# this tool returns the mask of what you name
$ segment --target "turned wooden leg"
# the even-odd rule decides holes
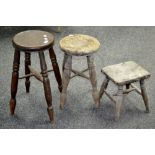
[[[96,73],[95,69],[94,58],[92,54],[91,56],[87,56],[87,60],[89,72],[90,79],[92,86],[92,95],[95,103],[98,108],[99,105],[99,93],[97,89],[97,84]]]
[[[41,51],[39,53],[40,63],[41,69],[41,73],[43,77],[43,82],[45,97],[47,104],[48,108],[47,106],[47,111],[51,122],[54,121],[54,111],[52,105],[52,95],[51,91],[50,84],[47,72],[47,65],[46,65],[44,53]]]
[[[26,52],[25,55],[25,75],[30,74],[30,71],[28,66],[31,65],[31,61],[30,58],[31,54]],[[29,81],[30,77],[26,77],[25,82],[26,92],[29,93],[30,85],[30,79]]]
[[[144,80],[140,80],[141,93],[143,98],[146,109],[146,112],[149,113],[150,112],[149,107],[148,97],[147,94],[145,86],[145,81]]]
[[[104,89],[105,91],[107,87],[109,82],[109,78],[107,77],[106,76],[101,86],[99,94],[99,100],[100,100],[104,93]]]
[[[116,107],[115,120],[118,121],[120,116],[121,108],[121,107],[123,103],[123,86],[118,86],[118,90],[116,98]]]
[[[49,52],[49,53],[52,64],[55,76],[58,84],[58,88],[61,93],[62,90],[62,82],[60,73],[59,68],[56,57],[55,53],[52,47],[51,49],[50,47]]]
[[[62,66],[62,71],[64,71],[66,59],[68,58],[68,55],[64,53],[64,56]]]
[[[68,55],[65,55],[64,68],[62,78],[62,83],[63,87],[60,97],[60,109],[63,109],[66,99],[67,92],[67,88],[69,83],[71,74],[72,62],[72,56]]]
[[[18,87],[18,82],[19,74],[18,70],[19,72],[20,58],[20,51],[16,50],[15,51],[14,55],[13,68],[12,76],[11,87],[11,92],[10,107],[10,111],[11,115],[13,115],[15,110],[16,104],[16,95]]]

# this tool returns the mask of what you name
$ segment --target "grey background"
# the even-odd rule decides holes
[[[155,128],[155,96],[154,98],[155,82],[154,78],[155,76],[154,64],[155,60],[155,27],[63,27],[61,33],[54,33],[53,31],[57,27],[0,27],[0,128],[75,128],[130,128]],[[12,118],[9,113],[10,85],[14,50],[12,46],[11,39],[17,32],[30,29],[38,29],[52,32],[55,36],[55,43],[54,47],[60,69],[61,70],[63,55],[58,44],[60,39],[68,34],[79,33],[91,35],[97,38],[101,42],[101,47],[99,51],[95,56],[98,85],[98,89],[99,89],[104,78],[100,71],[102,67],[109,65],[131,60],[135,61],[151,72],[152,76],[146,83],[150,104],[151,113],[146,115],[144,104],[142,98],[134,92],[127,96],[124,103],[122,113],[119,122],[114,122],[114,107],[110,100],[105,95],[101,100],[101,106],[99,109],[95,109],[91,93],[91,87],[90,82],[82,78],[77,77],[71,80],[68,89],[68,97],[67,102],[63,111],[59,110],[59,96],[60,96],[53,73],[49,74],[51,84],[53,100],[53,104],[55,112],[55,125],[50,124],[46,110],[46,104],[42,84],[32,77],[31,82],[30,94],[25,94],[25,83],[23,79],[19,81],[17,97],[17,104],[15,114]],[[73,57],[73,67],[77,69],[81,70],[87,66],[85,57]],[[37,53],[33,53],[31,58],[32,66],[40,70],[39,59]],[[24,74],[24,52],[21,55],[20,75]],[[45,53],[48,67],[51,68],[51,64],[47,50]],[[111,92],[116,88],[112,82],[107,89]]]

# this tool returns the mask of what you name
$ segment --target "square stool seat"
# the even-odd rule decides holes
[[[145,86],[145,79],[149,78],[150,77],[150,73],[139,65],[133,61],[129,61],[127,62],[126,62],[109,66],[102,68],[101,71],[105,76],[105,78],[101,86],[99,94],[99,98],[100,100],[104,93],[106,95],[115,103],[116,112],[115,113],[115,120],[118,120],[120,116],[121,109],[121,105],[122,105],[124,100],[123,99],[126,95],[133,91],[135,91],[140,95],[142,96],[146,109],[147,114],[150,111],[149,108],[148,98]],[[106,89],[107,89],[109,81],[112,81],[118,88],[117,92],[111,95]],[[132,83],[139,82],[140,86],[140,89]]]
[[[122,85],[130,83],[135,82],[141,79],[145,79],[149,77],[150,75],[150,73],[139,65],[133,61],[130,61],[126,62],[114,65],[109,66],[102,68],[102,72],[115,83],[119,85]]]

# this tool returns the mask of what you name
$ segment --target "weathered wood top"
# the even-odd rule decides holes
[[[91,54],[95,52],[99,49],[100,45],[99,41],[95,38],[91,36],[87,35],[77,34],[73,34],[75,35],[71,35],[67,36],[60,40],[60,48],[65,52],[71,55],[86,55]]]
[[[24,31],[19,33],[14,36],[12,42],[13,42],[13,46],[17,49],[24,51],[38,51],[50,48],[53,44],[54,40],[54,36],[50,33],[45,31],[35,30],[27,30],[29,31]]]
[[[114,65],[109,66],[102,68],[102,72],[106,75],[107,75],[109,79],[110,79],[115,83],[119,85],[121,85],[129,83],[138,81],[140,79],[144,79],[150,77],[150,73],[143,68],[139,65],[132,61],[127,61],[129,62],[126,62]]]

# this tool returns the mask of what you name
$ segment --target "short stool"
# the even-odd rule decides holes
[[[27,31],[24,31],[19,33],[14,36],[12,42],[15,49],[12,75],[11,88],[10,110],[10,111],[13,116],[15,110],[16,104],[16,96],[18,85],[18,79],[22,79],[25,78],[26,93],[27,92],[28,94],[30,87],[30,77],[33,76],[37,79],[43,83],[44,90],[46,102],[47,102],[47,109],[50,120],[51,121],[55,120],[54,119],[54,113],[52,105],[52,96],[51,92],[50,83],[48,76],[48,72],[53,71],[55,75],[58,85],[59,90],[61,93],[62,89],[62,84],[61,77],[55,53],[53,49],[54,37],[52,34],[44,31],[35,30],[31,30]],[[34,68],[31,67],[31,62],[30,57],[32,52],[36,52],[39,54],[41,70],[41,73],[37,72]],[[25,75],[21,77],[19,77],[19,71],[20,57],[20,53],[22,50],[25,54]],[[53,69],[54,70],[47,70],[47,67],[44,54],[44,50],[49,50],[49,55],[52,63]]]
[[[115,103],[116,107],[115,119],[118,120],[120,116],[121,106],[123,102],[123,99],[124,95],[129,93],[133,91],[135,91],[142,96],[145,104],[147,114],[149,112],[149,108],[148,97],[146,92],[145,83],[145,79],[149,78],[151,74],[139,65],[132,61],[127,61],[129,62],[126,62],[114,65],[109,66],[102,68],[101,72],[105,75],[105,79],[102,84],[100,89],[99,96],[100,100],[104,93]],[[106,89],[110,80],[115,84],[117,85],[118,89],[117,93],[113,95],[113,96],[106,91]],[[141,90],[136,86],[133,83],[135,82],[140,82],[140,86]],[[122,88],[125,86],[125,89]]]
[[[93,90],[92,91],[93,98],[97,106],[99,103],[99,95],[97,89],[97,83],[95,67],[94,60],[94,55],[98,50],[100,46],[100,45],[99,41],[95,38],[87,35],[77,34],[73,34],[75,35],[70,35],[65,37],[60,40],[60,47],[63,52],[64,52],[63,69],[62,82],[63,88],[60,97],[60,108],[63,109],[65,101],[66,101],[66,93],[67,89],[70,79],[76,77],[74,76],[79,76],[84,78],[90,80],[92,85]],[[81,71],[78,71],[74,69],[72,69],[72,56],[86,56],[87,58],[88,68]],[[83,73],[87,71],[89,70],[89,77]],[[72,76],[71,77],[71,73],[72,71],[74,75]]]

